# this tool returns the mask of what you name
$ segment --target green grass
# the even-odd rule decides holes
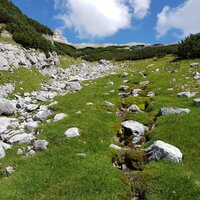
[[[70,67],[72,65],[78,65],[80,63],[80,59],[78,58],[76,59],[71,57],[67,55],[63,55],[65,56],[60,56],[60,67],[64,69],[66,69]]]
[[[153,59],[130,62],[125,62],[127,67],[119,70],[119,74],[122,71],[128,71],[129,75],[126,79],[130,81],[125,84],[119,75],[111,76],[92,81],[87,81],[90,85],[84,88],[79,92],[56,98],[59,103],[51,108],[56,112],[54,113],[67,113],[69,116],[61,121],[49,123],[43,123],[39,128],[43,132],[37,138],[45,139],[50,143],[48,151],[38,152],[34,158],[28,158],[21,156],[16,156],[16,151],[19,146],[14,146],[1,161],[0,170],[2,173],[7,165],[15,166],[16,172],[10,176],[0,178],[0,197],[6,200],[27,200],[25,199],[41,200],[45,199],[52,200],[58,199],[65,200],[72,199],[81,200],[131,200],[131,183],[135,189],[145,193],[146,199],[151,200],[189,200],[187,199],[199,200],[200,189],[195,183],[200,181],[199,165],[200,161],[200,153],[199,146],[200,136],[199,132],[200,128],[200,107],[193,106],[192,99],[185,99],[177,98],[176,93],[189,90],[197,92],[197,98],[199,95],[199,85],[193,80],[192,72],[200,70],[199,67],[192,69],[189,68],[190,60],[171,63],[172,56],[161,59]],[[114,138],[120,127],[121,120],[130,119],[136,120],[147,125],[152,125],[155,116],[158,112],[160,108],[169,106],[191,108],[191,113],[184,115],[172,115],[159,117],[156,122],[156,127],[150,134],[150,140],[141,148],[145,148],[158,139],[176,146],[183,152],[184,157],[183,162],[178,164],[164,161],[148,163],[142,172],[134,171],[128,174],[128,177],[120,171],[114,168],[111,161],[112,157],[116,152],[110,150],[109,145],[115,143]],[[139,82],[145,79],[137,72],[142,72],[148,76],[147,78],[151,83],[144,91],[140,97],[130,97],[122,100],[118,96],[118,89],[120,85],[128,85],[131,89],[136,88],[140,88]],[[117,117],[115,113],[119,107],[127,107],[134,103],[138,105],[144,112],[138,114],[128,113],[121,119]],[[64,136],[64,132],[71,127],[78,127],[80,130],[80,137],[68,140]],[[156,93],[156,98],[151,98],[145,97],[147,92],[152,90]],[[103,102],[107,100],[115,104],[114,108],[106,107]],[[87,106],[86,102],[94,102],[93,106]],[[78,153],[85,153],[86,157],[77,156]],[[114,85],[106,84],[110,80],[114,81]],[[147,68],[148,64],[155,64],[154,66]],[[106,94],[114,88],[115,92]],[[172,91],[167,91],[171,87],[175,89]],[[80,115],[75,113],[79,111],[83,112]],[[170,81],[176,77],[175,83]],[[178,72],[172,73],[175,68]],[[196,62],[200,62],[200,60],[192,60]],[[154,71],[159,68],[159,72]],[[186,75],[190,79],[185,79]],[[185,88],[181,88],[186,84]]]
[[[0,42],[6,42],[14,45],[18,45],[19,46],[19,44],[17,44],[12,38],[8,38],[2,37],[0,34]]]
[[[13,72],[7,71],[0,71],[0,85],[6,83],[11,83],[15,85],[15,93],[23,94],[25,92],[30,92],[39,90],[41,87],[41,83],[49,80],[50,79],[46,76],[44,76],[34,67],[30,68],[32,69],[23,68],[25,67],[21,67],[18,69],[14,69]]]

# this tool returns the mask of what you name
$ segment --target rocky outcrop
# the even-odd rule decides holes
[[[50,52],[48,57],[42,52],[38,52],[34,49],[26,49],[18,45],[15,45],[4,42],[0,42],[0,70],[9,70],[11,67],[18,68],[21,66],[28,68],[32,66],[34,66],[41,70],[41,69],[50,67],[51,66],[55,66],[59,65],[59,59],[56,53],[55,52],[51,53]]]

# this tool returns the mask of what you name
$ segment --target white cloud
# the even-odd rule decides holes
[[[174,30],[175,29],[181,31],[181,34],[179,35],[181,38],[186,36],[192,33],[196,33],[200,32],[200,0],[187,0],[185,3],[176,8],[171,8],[167,6],[163,8],[162,12],[157,15],[158,20],[157,21],[156,30],[158,34],[157,37],[159,38],[167,34],[170,30]]]
[[[78,35],[82,38],[90,38],[103,37],[110,36],[116,33],[121,29],[128,29],[131,25],[131,21],[133,14],[139,19],[144,18],[147,13],[149,8],[145,2],[150,2],[150,0],[139,0],[141,1],[135,0],[54,0],[54,8],[61,11],[56,18],[62,20],[65,28],[73,28]]]
[[[129,2],[132,6],[134,10],[134,16],[139,19],[143,19],[148,13],[151,3],[151,0],[129,0]]]

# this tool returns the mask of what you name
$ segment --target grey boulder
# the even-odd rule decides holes
[[[14,104],[10,101],[6,99],[2,98],[0,98],[0,115],[2,114],[7,115],[11,115],[15,112],[16,108]]]
[[[182,160],[182,154],[180,150],[176,147],[174,146],[159,140],[155,142],[150,146],[150,147],[146,149],[147,154],[148,158],[148,161],[152,161],[165,160],[178,163]]]
[[[168,115],[175,114],[187,114],[191,111],[187,108],[176,108],[170,107],[168,108],[161,108],[159,112],[158,111],[158,116]]]
[[[15,135],[8,140],[9,143],[12,144],[28,144],[35,140],[35,138],[32,134],[22,133],[23,134],[19,134]]]

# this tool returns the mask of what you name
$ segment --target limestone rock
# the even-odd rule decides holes
[[[111,143],[110,148],[117,150],[121,150],[122,148],[120,146],[113,144],[112,145]]]
[[[159,140],[155,142],[148,148],[146,150],[148,156],[148,160],[151,161],[166,160],[179,163],[182,159],[182,154],[180,150],[176,147],[174,146]]]
[[[124,131],[123,131],[125,136],[129,136],[132,135],[134,136],[132,142],[134,144],[136,144],[140,142],[145,133],[145,132],[149,130],[149,128],[138,122],[136,121],[131,120],[123,122],[122,121],[122,125],[124,129]]]
[[[8,115],[12,115],[15,111],[16,109],[13,103],[10,101],[6,99],[2,98],[0,98],[0,116],[1,114]]]
[[[68,82],[66,85],[66,89],[72,91],[80,91],[82,87],[81,86],[79,82]]]
[[[36,150],[46,150],[49,143],[50,142],[48,142],[45,140],[35,140],[33,145]]]
[[[75,127],[74,128],[70,128],[63,134],[65,135],[67,139],[75,137],[77,137],[81,134],[79,134],[79,129]]]
[[[187,114],[191,111],[187,108],[176,108],[171,107],[167,108],[161,108],[158,114],[158,116],[168,115],[175,114]]]
[[[148,92],[147,97],[155,97],[156,96],[154,92],[153,91],[149,91],[151,92]]]
[[[140,108],[136,105],[134,104],[132,105],[128,108],[129,111],[134,112],[141,112]]]
[[[35,138],[32,134],[22,133],[23,134],[19,134],[15,135],[8,140],[9,143],[12,144],[28,144],[35,140]]]
[[[54,117],[54,121],[58,121],[63,119],[68,116],[66,115],[68,114],[61,113],[60,114],[56,114]]]
[[[48,116],[52,114],[52,111],[48,110],[41,110],[43,111],[39,111],[33,118],[34,121],[41,121],[45,120]]]
[[[194,104],[195,105],[196,105],[200,106],[200,98],[197,98],[193,100]]]
[[[108,101],[105,101],[104,104],[109,107],[114,107],[116,106],[112,103]]]
[[[16,171],[15,170],[12,166],[8,166],[7,168],[6,166],[6,170],[7,174],[12,174]]]
[[[191,62],[190,67],[194,67],[199,66],[199,63],[192,63]]]
[[[177,97],[184,98],[190,98],[195,96],[195,93],[185,92],[180,92],[182,93],[178,93],[177,96]]]

